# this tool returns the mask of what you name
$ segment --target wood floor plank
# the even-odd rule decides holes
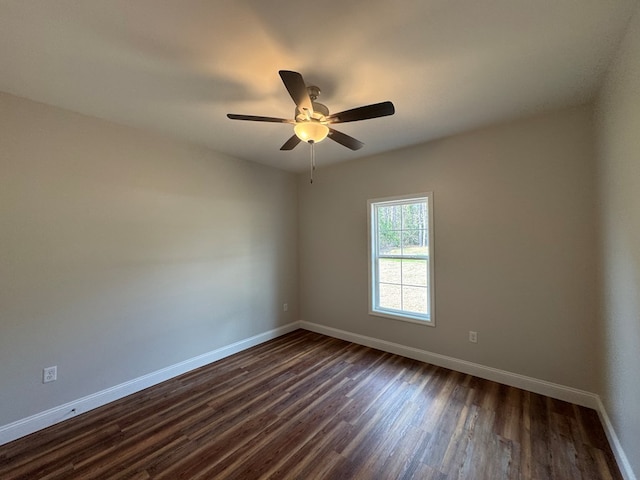
[[[303,330],[298,330],[0,447],[0,477],[4,480],[36,480],[277,479],[375,479],[496,480],[500,479],[573,480],[622,479],[595,411],[482,379]]]

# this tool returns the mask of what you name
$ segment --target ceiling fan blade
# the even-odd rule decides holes
[[[285,70],[280,70],[279,74],[288,92],[298,108],[301,112],[307,110],[310,116],[313,112],[312,102],[310,98],[303,78],[301,74],[297,72]]]
[[[378,103],[360,107],[333,114],[327,117],[327,121],[330,123],[343,123],[369,119],[392,115],[395,113],[395,108],[392,102],[388,101]]]
[[[282,146],[279,150],[291,150],[297,146],[301,141],[295,134],[287,140]]]
[[[329,127],[329,132],[328,137],[333,140],[342,145],[352,150],[357,150],[363,147],[365,145],[358,140],[350,136],[335,130]]]
[[[294,120],[285,119],[272,117],[258,116],[251,115],[231,114],[227,114],[227,118],[235,120],[243,120],[263,122],[284,123],[295,124]]]

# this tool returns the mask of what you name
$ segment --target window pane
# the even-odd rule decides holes
[[[382,308],[395,309],[400,310],[402,307],[402,293],[400,285],[384,284],[379,284],[380,307]]]
[[[406,230],[409,229],[425,229],[427,216],[426,207],[426,202],[418,202],[409,204],[402,205],[402,229]]]
[[[427,285],[428,262],[425,260],[408,260],[402,260],[402,279],[401,283],[405,285],[418,286],[426,287]]]
[[[397,230],[384,230],[386,231],[379,230],[378,243],[378,254],[389,254],[396,255],[401,253],[401,231]]]
[[[427,289],[422,287],[414,287],[404,286],[402,289],[402,294],[403,310],[423,314],[427,314]]]
[[[400,230],[402,227],[402,209],[400,205],[392,205],[390,206],[378,206],[377,208],[378,224],[381,229]]]
[[[378,248],[379,253],[386,254],[400,254],[401,248],[401,206],[383,206],[377,209]]]
[[[385,283],[390,283],[401,284],[401,261],[396,259],[379,259],[378,268],[379,281]]]
[[[427,236],[426,230],[422,229],[418,230],[415,229],[411,230],[407,230],[403,231],[402,239],[403,247],[403,255],[428,255]]]

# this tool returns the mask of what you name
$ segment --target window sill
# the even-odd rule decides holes
[[[395,315],[390,313],[370,310],[368,315],[374,316],[391,319],[393,320],[406,322],[423,326],[435,327],[435,320],[423,320],[412,318],[407,316]]]

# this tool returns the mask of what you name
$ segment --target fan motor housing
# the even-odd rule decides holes
[[[311,119],[321,122],[325,122],[325,117],[329,115],[329,109],[323,104],[316,102],[312,102],[314,113],[311,115]],[[307,120],[307,116],[306,112],[301,112],[297,107],[294,114],[295,118],[298,122]]]
[[[320,88],[314,85],[306,86],[308,95],[311,100],[314,112],[309,119],[307,115],[306,111],[302,111],[298,108],[295,109],[294,117],[297,122],[308,121],[308,120],[321,122],[325,122],[325,117],[329,115],[329,110],[325,105],[315,101],[320,96],[321,92]]]

